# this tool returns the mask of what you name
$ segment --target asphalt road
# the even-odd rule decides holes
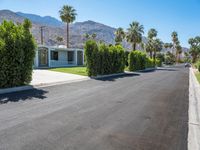
[[[113,78],[108,78],[101,80],[92,80],[50,87],[37,90],[38,89],[11,94],[0,95],[0,150],[187,150],[188,118],[188,95],[189,73],[188,69],[183,67],[175,67],[173,68],[167,68],[151,72],[141,73]]]

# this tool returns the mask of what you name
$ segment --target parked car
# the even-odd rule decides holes
[[[190,63],[185,63],[185,67],[191,67]]]

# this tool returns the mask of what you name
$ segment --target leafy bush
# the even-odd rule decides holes
[[[128,60],[129,64],[129,70],[132,71],[142,70],[146,68],[146,54],[140,51],[136,51],[138,50],[130,52],[129,57],[129,62]]]
[[[152,59],[147,57],[146,60],[146,68],[154,68],[155,67],[154,64],[154,60]]]
[[[108,46],[104,44],[97,45],[96,41],[90,40],[86,42],[85,47],[85,57],[87,69],[88,76],[93,76],[110,74],[123,72],[125,67],[125,53],[123,47],[119,45],[113,46],[112,45]]]
[[[160,59],[156,59],[156,66],[161,67],[162,65],[162,61]]]
[[[198,70],[200,73],[200,60],[198,60],[195,64],[195,66]]]
[[[3,22],[0,26],[0,79],[0,88],[2,88],[13,87],[28,84],[32,79],[32,69],[34,60],[35,52],[35,43],[33,37],[30,32],[29,30],[31,27],[31,23],[30,21],[26,19],[23,24],[20,24],[16,25],[12,22],[4,21]]]
[[[128,65],[128,61],[129,51],[125,51],[125,63],[127,67]]]

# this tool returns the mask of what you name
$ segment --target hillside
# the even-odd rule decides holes
[[[64,38],[63,42],[58,44],[64,44],[66,40],[66,28],[65,24],[55,18],[48,16],[42,17],[38,15],[32,14],[28,14],[20,12],[16,12],[16,13],[9,10],[0,10],[0,24],[4,19],[9,20],[11,20],[15,22],[21,22],[26,18],[30,19],[32,21],[33,25],[32,29],[31,30],[38,44],[40,44],[40,28],[41,26],[45,26],[44,33],[44,41],[46,45],[55,45],[59,43],[57,42],[55,37],[60,36]],[[115,36],[114,33],[116,29],[106,25],[89,20],[90,21],[81,22],[77,22],[73,24],[70,25],[70,47],[74,47],[83,48],[84,43],[86,40],[84,36],[86,33],[91,34],[96,33],[97,35],[96,39],[100,41],[100,40],[105,42],[109,44],[115,44],[114,40]],[[123,45],[127,48],[131,48],[130,44],[126,43],[128,42],[123,42]],[[146,37],[143,37],[143,42],[147,41]],[[184,52],[189,50],[187,48],[183,48]],[[136,48],[139,49],[139,47]]]

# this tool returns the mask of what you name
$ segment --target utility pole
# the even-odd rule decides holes
[[[45,26],[41,26],[40,28],[41,34],[41,45],[43,45],[43,33]]]

